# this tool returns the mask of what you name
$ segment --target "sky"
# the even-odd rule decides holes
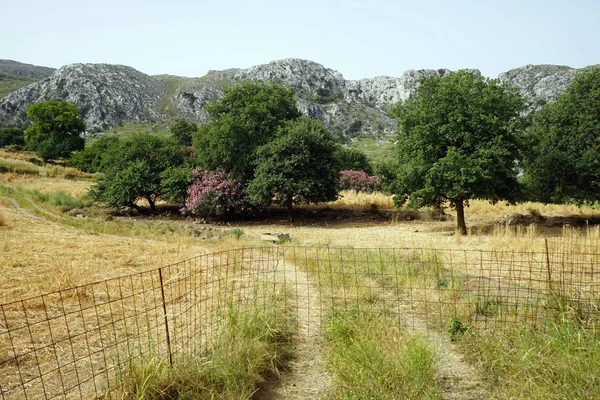
[[[194,77],[201,76],[212,70],[249,67],[284,58],[298,58],[311,60],[342,73],[347,80],[380,76],[399,76],[408,69],[477,68],[486,76],[495,78],[499,73],[528,64],[559,64],[578,68],[600,63],[600,0],[481,0],[411,1],[303,0],[295,1],[253,0],[171,1],[139,0],[46,0],[6,1],[0,7],[3,17],[0,26],[0,58],[56,68],[73,63],[107,63],[128,65],[149,75],[166,74]]]

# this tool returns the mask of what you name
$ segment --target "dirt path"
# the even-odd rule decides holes
[[[46,221],[44,219],[31,214],[26,211],[17,203],[15,199],[9,197],[5,197],[12,205],[20,215],[33,220],[44,221]]]
[[[293,290],[293,294],[290,299],[292,307],[296,310],[298,328],[298,332],[294,357],[289,364],[289,368],[279,376],[267,381],[261,390],[253,397],[260,400],[293,399],[317,399],[324,396],[331,384],[331,378],[323,363],[321,328],[321,305],[317,289],[309,280],[306,274],[293,265],[281,259],[276,262],[275,272],[275,281],[288,284]]]
[[[447,336],[433,329],[429,328],[426,321],[416,315],[410,304],[399,304],[398,309],[399,315],[401,315],[404,323],[409,331],[420,334],[426,334],[429,343],[434,351],[436,359],[436,377],[440,383],[443,391],[442,396],[443,399],[469,400],[488,399],[493,399],[493,397],[481,376],[480,372],[472,365],[465,360],[456,347],[456,346]]]
[[[265,384],[262,390],[255,395],[255,399],[263,400],[284,399],[321,399],[327,392],[331,384],[331,378],[323,365],[321,345],[323,340],[321,336],[321,303],[316,286],[310,282],[306,274],[293,265],[279,258],[274,269],[276,281],[293,286],[292,303],[297,312],[299,330],[295,357],[290,366],[279,378],[273,378]],[[465,361],[455,345],[448,336],[429,327],[426,320],[416,314],[412,306],[408,301],[399,303],[398,298],[389,292],[380,290],[386,304],[397,304],[397,310],[409,332],[425,335],[435,354],[436,360],[436,376],[442,388],[442,398],[450,400],[470,400],[494,398],[477,368]],[[377,282],[370,280],[369,287],[380,287]]]

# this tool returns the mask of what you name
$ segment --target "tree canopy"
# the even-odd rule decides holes
[[[546,104],[533,118],[533,124],[528,128],[529,150],[524,161],[524,182],[529,195],[533,199],[544,202],[591,202],[599,200],[600,187],[600,68],[596,67],[585,71],[576,76],[564,92],[556,97],[556,102]]]
[[[274,199],[278,203],[287,207],[289,212],[290,221],[293,221],[293,204],[306,203],[315,203],[336,200],[338,191],[339,173],[335,158],[337,147],[330,135],[321,122],[307,117],[303,117],[297,120],[289,121],[283,126],[279,128],[278,137],[257,149],[257,166],[254,179],[249,183],[248,190],[251,200],[257,204],[270,204]]]
[[[363,151],[356,149],[347,148],[340,145],[336,152],[336,160],[338,164],[338,168],[340,171],[345,170],[365,171],[368,174],[373,174],[373,168],[366,155]]]
[[[25,145],[24,138],[24,133],[21,129],[15,128],[2,128],[0,131],[0,147],[13,146],[21,147]]]
[[[247,81],[226,89],[223,97],[207,105],[206,110],[209,116],[209,124],[202,126],[198,132],[194,134],[193,141],[194,145],[198,151],[198,159],[201,166],[206,169],[212,170],[222,168],[244,183],[248,182],[253,178],[256,158],[256,149],[274,138],[278,129],[288,121],[296,119],[301,115],[296,106],[293,90],[285,88],[275,84],[267,84],[254,81]]]
[[[93,194],[95,199],[106,203],[112,206],[128,206],[143,211],[136,201],[144,198],[149,204],[151,213],[155,213],[155,205],[157,198],[163,194],[165,187],[163,179],[168,178],[172,180],[178,177],[165,171],[181,167],[185,160],[179,144],[173,138],[144,134],[138,134],[127,139],[120,141],[117,146],[111,146],[111,152],[102,158],[101,169],[104,174],[93,188]],[[172,182],[168,182],[169,189],[176,185]],[[173,196],[170,189],[168,198]],[[188,172],[191,178],[191,167]]]
[[[458,230],[466,235],[466,226],[464,218],[464,207],[470,199],[487,199],[493,202],[503,199],[515,200],[518,193],[517,171],[515,167],[520,154],[516,133],[520,126],[520,114],[524,106],[521,98],[515,90],[467,71],[459,71],[443,77],[431,77],[422,81],[415,95],[403,103],[398,103],[391,110],[398,120],[398,153],[399,165],[393,186],[397,203],[401,204],[409,199],[409,206],[415,207],[428,206],[440,207],[446,201],[457,210]]]
[[[85,145],[84,139],[80,136],[86,129],[85,124],[79,116],[79,109],[74,105],[65,101],[48,101],[32,104],[27,111],[27,116],[33,123],[25,130],[25,142],[28,148],[37,152],[38,156],[45,160],[60,158],[66,158],[74,151],[83,149]]]
[[[192,134],[198,130],[198,127],[195,123],[186,121],[185,119],[177,119],[169,128],[171,133],[177,142],[184,146],[192,146]]]

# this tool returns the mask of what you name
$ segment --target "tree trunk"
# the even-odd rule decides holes
[[[156,208],[155,203],[155,199],[151,196],[149,196],[146,198],[149,204],[150,208],[150,214],[155,214]]]
[[[293,223],[294,221],[294,217],[293,200],[292,196],[288,196],[286,199],[285,204],[288,211],[288,219],[290,223]]]
[[[143,209],[138,205],[134,202],[131,202],[128,204],[130,208],[137,210],[141,215],[145,214]]]
[[[459,232],[463,235],[467,235],[467,231],[464,214],[464,201],[461,197],[455,201],[455,205],[457,214],[457,227]]]

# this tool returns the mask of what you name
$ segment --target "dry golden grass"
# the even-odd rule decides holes
[[[3,278],[3,289],[0,293],[0,303],[6,302],[114,277],[121,276],[166,265],[217,249],[230,241],[211,246],[209,242],[201,241],[189,236],[164,236],[158,235],[154,238],[145,239],[86,233],[80,230],[42,219],[35,219],[20,213],[13,208],[1,205],[0,212],[4,217],[6,226],[0,227],[0,273]]]
[[[9,152],[2,148],[0,148],[0,159],[9,159],[29,161],[29,160],[34,159],[38,160],[38,158],[34,152],[29,151]]]
[[[42,160],[37,157],[33,152],[21,152],[13,153],[0,149],[0,172],[42,176],[51,177],[58,177],[68,179],[92,179],[93,175],[76,169],[57,164],[42,164]]]
[[[365,208],[367,209],[374,206],[380,209],[394,209],[393,197],[379,192],[369,193],[350,191],[340,191],[340,198],[336,201],[327,204],[327,206],[335,207],[356,208]]]
[[[42,193],[53,193],[58,191],[62,191],[70,195],[78,197],[87,193],[93,182],[88,180],[76,180],[53,177],[32,176],[13,173],[0,174],[0,185],[13,188],[19,188],[19,187],[38,191]]]
[[[579,206],[572,204],[547,204],[528,202],[520,203],[516,205],[511,205],[504,202],[499,202],[495,204],[482,200],[475,200],[470,202],[470,206],[464,212],[476,215],[493,215],[501,218],[505,214],[521,214],[526,215],[537,212],[546,217],[565,216],[571,215],[592,214],[600,214],[596,210],[589,206]]]

